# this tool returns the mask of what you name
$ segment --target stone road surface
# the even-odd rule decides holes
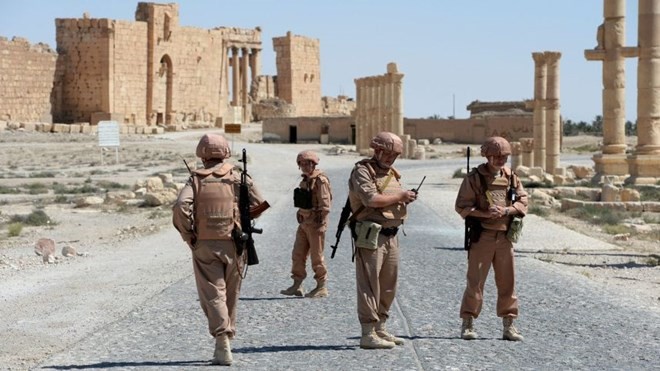
[[[357,158],[322,155],[320,167],[330,176],[335,197],[326,244],[330,297],[322,299],[285,298],[278,291],[289,286],[290,253],[296,226],[291,192],[297,184],[298,171],[294,164],[295,153],[306,147],[297,144],[287,148],[248,144],[248,152],[255,161],[251,165],[252,174],[273,207],[257,223],[265,232],[256,238],[261,263],[250,268],[241,292],[237,337],[232,343],[235,369],[256,370],[355,370],[526,369],[530,370],[605,369],[639,370],[660,368],[660,313],[656,307],[640,303],[633,297],[618,296],[582,275],[568,272],[560,267],[531,258],[525,251],[573,249],[608,249],[613,247],[531,215],[527,218],[523,239],[516,247],[518,291],[522,314],[516,324],[526,340],[518,343],[501,341],[501,321],[495,314],[496,293],[491,273],[486,286],[483,312],[476,322],[479,340],[465,341],[459,338],[460,321],[458,314],[464,283],[467,256],[462,249],[463,223],[452,209],[459,182],[450,176],[461,164],[457,161],[434,160],[422,162],[399,160],[396,165],[402,172],[407,186],[412,188],[427,174],[419,201],[410,206],[410,217],[400,238],[402,249],[398,293],[389,324],[391,331],[407,341],[393,350],[363,350],[358,347],[360,328],[357,320],[354,268],[351,262],[349,236],[345,232],[335,259],[331,260],[329,246],[333,243],[337,220],[346,197],[346,181],[351,165]],[[190,272],[135,307],[131,312],[96,330],[66,351],[53,355],[39,365],[38,369],[70,370],[107,368],[117,370],[152,369],[192,370],[207,367],[212,356],[213,344],[199,305],[190,266]],[[172,228],[143,240],[141,247],[179,259],[185,246]],[[272,170],[273,161],[284,161],[286,165],[275,175]],[[313,288],[313,279],[305,280],[306,290]],[[191,264],[189,257],[180,264]]]

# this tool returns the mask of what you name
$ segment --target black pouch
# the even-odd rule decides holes
[[[480,238],[483,228],[479,219],[472,217],[466,217],[466,224],[469,230],[469,240],[467,245],[465,249],[469,250],[472,244],[478,242]]]
[[[294,188],[294,206],[298,208],[305,209],[310,209],[313,207],[312,202],[312,193],[310,190],[306,190],[301,188]]]

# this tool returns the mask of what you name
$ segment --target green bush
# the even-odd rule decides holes
[[[20,193],[19,189],[15,187],[9,187],[0,185],[0,194],[16,194]]]
[[[11,237],[15,237],[20,235],[22,231],[23,225],[22,223],[18,222],[14,223],[11,223],[8,227],[8,236]]]
[[[11,217],[11,222],[34,226],[55,225],[55,224],[46,213],[42,210],[34,210],[33,212],[26,216],[19,215],[15,215]]]
[[[660,188],[656,187],[648,186],[644,187],[640,187],[638,190],[640,193],[640,201],[656,201],[660,200]]]

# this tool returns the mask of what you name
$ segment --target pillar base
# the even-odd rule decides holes
[[[618,175],[620,176],[629,174],[629,165],[627,155],[623,154],[595,154],[592,158],[595,164],[594,166],[596,174],[596,176],[614,175]]]
[[[628,162],[630,173],[630,177],[626,179],[625,183],[628,184],[646,185],[651,184],[657,184],[660,180],[660,155],[643,155],[635,154],[628,157]]]

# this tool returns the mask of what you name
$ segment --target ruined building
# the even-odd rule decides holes
[[[277,76],[260,76],[262,42],[260,28],[248,29],[225,27],[206,29],[179,26],[179,5],[139,2],[135,14],[135,22],[102,18],[56,19],[57,54],[44,45],[31,46],[25,40],[0,38],[0,76],[6,83],[0,87],[0,120],[42,121],[68,123],[113,120],[123,124],[174,126],[191,122],[202,122],[211,124],[248,122],[253,119],[252,108],[262,100],[277,99],[290,107],[287,112],[275,112],[270,116],[319,116],[331,114],[321,96],[320,56],[318,40],[290,34],[272,40],[277,56]]]

